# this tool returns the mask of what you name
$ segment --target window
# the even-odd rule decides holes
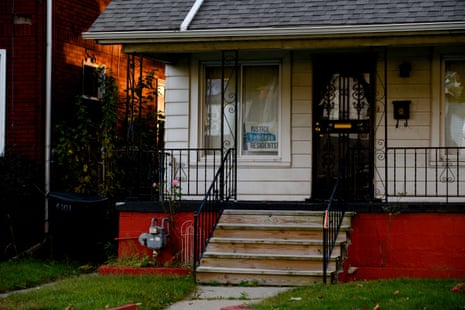
[[[242,64],[239,71],[239,78],[237,79],[235,74],[228,74],[235,71],[231,67],[225,68],[224,74],[221,67],[207,66],[205,70],[204,141],[205,146],[219,148],[221,144],[221,108],[223,104],[223,127],[224,143],[233,143],[235,134],[238,134],[238,146],[242,155],[279,155],[280,127],[280,65],[273,63],[268,64]],[[236,95],[238,99],[239,111],[235,109],[235,101]],[[221,88],[223,84],[224,90],[224,103],[221,98]],[[239,126],[236,133],[236,115]],[[220,81],[224,75],[224,82]]]
[[[83,62],[83,71],[82,94],[83,98],[93,100],[98,100],[102,98],[104,92],[103,83],[102,84],[105,74],[105,66],[100,66],[91,61],[87,60]]]
[[[463,80],[465,77],[465,59],[458,60],[456,59],[446,59],[444,62],[444,75],[443,79],[444,87],[444,107],[445,115],[444,126],[445,124],[444,132],[445,136],[444,139],[446,147],[465,147],[465,94]]]
[[[6,50],[0,49],[0,156],[4,156],[5,152],[6,128]]]

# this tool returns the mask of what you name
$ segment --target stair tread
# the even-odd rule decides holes
[[[285,254],[251,253],[216,252],[208,251],[204,253],[203,258],[218,257],[216,258],[256,258],[277,259],[300,260],[322,260],[324,256],[320,255],[315,255],[289,254]],[[336,259],[332,257],[331,259]]]
[[[224,243],[247,244],[252,244],[261,245],[259,244],[268,245],[303,245],[301,246],[307,245],[309,246],[314,245],[323,245],[323,240],[319,239],[290,239],[268,238],[238,238],[216,237],[212,237],[208,243]],[[348,241],[344,240],[336,240],[334,245],[341,245]]]
[[[268,238],[238,238],[216,237],[212,237],[210,240],[210,244],[215,242],[220,243],[242,243],[265,244],[290,244],[315,245],[319,245],[323,243],[323,241],[319,239],[290,239]],[[338,241],[337,243],[342,243],[342,241]]]
[[[225,229],[240,229],[240,228],[244,229],[267,230],[279,229],[294,230],[322,230],[322,224],[316,225],[300,225],[292,224],[294,225],[274,224],[243,224],[229,223],[219,222],[216,228]],[[352,228],[348,225],[343,225],[340,227],[340,231],[350,230],[348,229]]]
[[[310,276],[315,275],[319,276],[324,274],[322,270],[290,270],[268,269],[241,268],[218,267],[200,266],[195,270],[198,272],[206,272],[227,273],[258,274],[264,274],[287,275],[305,275]],[[329,273],[333,272],[336,270],[334,269],[326,271]]]
[[[235,214],[252,215],[274,215],[278,216],[293,215],[299,215],[318,216],[322,216],[324,215],[324,211],[316,211],[294,210],[245,210],[229,209],[225,209],[222,214],[230,214],[237,215]]]
[[[325,212],[326,211],[317,211],[295,210],[252,210],[232,209],[225,209],[222,214],[233,214],[256,215],[278,215],[276,216],[283,215],[300,215],[319,216],[323,216]],[[357,213],[353,212],[345,212],[345,217],[351,217],[355,215]]]

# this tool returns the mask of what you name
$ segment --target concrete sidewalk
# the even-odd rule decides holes
[[[167,310],[182,310],[186,309],[199,310],[225,310],[242,309],[247,308],[247,305],[260,302],[261,300],[278,294],[293,288],[289,287],[257,287],[217,286],[205,286],[199,285],[193,295],[183,301],[177,303],[170,306]]]

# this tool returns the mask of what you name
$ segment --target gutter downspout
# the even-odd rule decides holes
[[[44,239],[40,242],[34,245],[28,249],[12,258],[15,259],[25,254],[31,253],[41,248],[47,242],[49,230],[49,216],[48,195],[50,191],[50,176],[51,132],[51,108],[52,70],[52,0],[47,0],[46,5],[46,29],[45,76],[45,171],[44,194],[45,199],[44,204]]]
[[[187,30],[193,19],[196,15],[200,8],[203,3],[203,0],[196,0],[188,13],[185,17],[183,21],[180,26],[180,31],[187,31]]]
[[[48,196],[50,189],[50,166],[51,144],[51,102],[52,80],[52,9],[52,4],[53,0],[47,0],[46,17],[46,72],[45,76],[46,80],[45,115],[45,188],[44,186],[45,192],[44,231],[47,238],[49,231],[49,219]]]

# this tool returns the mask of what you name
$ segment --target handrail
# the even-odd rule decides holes
[[[198,209],[194,214],[194,231],[193,254],[193,269],[194,281],[196,278],[196,268],[199,261],[205,250],[211,236],[224,209],[224,201],[236,200],[236,172],[235,149],[228,149],[222,161],[208,190],[205,194],[204,198]]]
[[[324,215],[323,220],[323,281],[326,285],[327,281],[327,272],[332,252],[334,248],[337,238],[345,213],[343,206],[343,204],[341,208],[339,203],[338,207],[334,208],[333,205],[339,187],[340,181],[344,174],[345,168],[344,164],[341,162],[339,173],[331,193]],[[341,202],[344,204],[344,201]]]

